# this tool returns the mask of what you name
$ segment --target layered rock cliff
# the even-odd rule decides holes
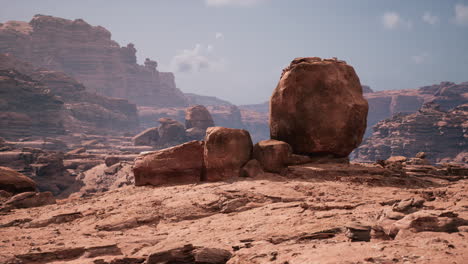
[[[6,136],[42,135],[44,130],[57,131],[57,121],[63,129],[81,132],[97,132],[109,129],[128,130],[132,131],[138,128],[138,119],[136,105],[130,103],[124,99],[109,98],[88,92],[85,86],[64,73],[43,69],[36,69],[31,65],[17,59],[13,56],[0,53],[0,69],[10,77],[17,80],[16,82],[2,80],[2,107],[1,112],[9,112],[10,117],[15,113],[16,118],[10,118],[9,126],[4,126],[2,134]],[[35,131],[35,126],[25,130],[21,133],[14,132],[14,124],[19,125],[23,119],[22,126],[26,125],[24,118],[19,118],[17,114],[24,113],[34,116],[38,115],[29,110],[34,109],[40,113],[47,110],[48,106],[43,109],[42,100],[26,100],[29,96],[34,97],[36,93],[44,94],[60,103],[60,107],[53,107],[54,115],[47,116],[46,121],[50,119],[52,123],[42,122],[41,129]],[[25,89],[14,88],[20,84],[27,85],[31,95],[22,95]],[[41,122],[44,118],[33,118],[33,122]]]
[[[43,86],[29,77],[14,70],[0,70],[0,137],[9,138],[25,137],[34,135],[43,136],[51,136],[65,133],[64,124],[64,103],[54,96]]]
[[[464,151],[466,154],[468,147],[468,103],[459,106],[449,111],[444,111],[437,103],[425,103],[416,113],[410,114],[399,114],[395,115],[391,118],[381,121],[374,126],[374,132],[372,136],[366,139],[362,145],[356,150],[354,157],[356,161],[367,161],[384,160],[392,156],[401,155],[411,157],[422,151],[427,153],[427,158],[433,162],[439,162],[456,160],[462,162],[468,162],[462,158]]]
[[[425,86],[418,89],[396,90],[392,90],[373,92],[371,90],[364,94],[369,103],[369,113],[367,121],[367,126],[366,137],[371,136],[372,132],[372,127],[380,121],[389,118],[398,113],[407,114],[416,112],[424,103],[433,101],[439,104],[442,110],[448,110],[460,104],[468,102],[468,82],[457,84],[450,82],[441,82],[443,83],[427,86]]]
[[[127,99],[139,105],[162,106],[187,106],[187,100],[181,91],[175,87],[174,74],[167,72],[158,72],[157,67],[157,62],[147,59],[143,65],[137,64],[136,55],[136,50],[133,44],[122,47],[116,42],[111,39],[111,33],[106,29],[100,26],[92,26],[81,19],[71,20],[49,16],[37,15],[29,22],[10,21],[0,25],[0,53],[10,53],[21,59],[31,63],[34,67],[44,67],[51,70],[64,72],[85,85],[89,91],[108,96]]]

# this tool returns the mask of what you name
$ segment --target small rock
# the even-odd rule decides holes
[[[242,167],[241,172],[241,176],[244,177],[249,177],[251,178],[256,177],[262,175],[264,172],[261,165],[260,164],[257,160],[253,159],[249,161]]]
[[[119,162],[120,162],[120,157],[114,156],[107,156],[105,159],[105,163],[107,167],[109,167]]]
[[[357,241],[362,241],[369,242],[371,237],[371,227],[369,226],[363,225],[359,223],[352,223],[348,225],[347,224],[345,234],[350,240],[354,242]]]

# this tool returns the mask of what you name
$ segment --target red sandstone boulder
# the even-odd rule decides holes
[[[288,164],[291,158],[292,152],[291,146],[287,143],[282,141],[272,140],[265,140],[259,142],[254,146],[253,151],[253,158],[259,161],[261,165],[264,170],[269,172],[278,173],[282,171]]]
[[[17,193],[35,191],[36,189],[36,184],[33,180],[28,177],[9,168],[5,167],[0,167],[0,190],[2,190],[13,193]]]
[[[289,67],[284,70],[281,78],[270,100],[270,128],[271,138],[289,143],[292,147],[294,153],[303,154],[331,154],[337,157],[346,157],[361,143],[366,127],[366,120],[368,109],[367,101],[363,98],[361,85],[358,77],[352,67],[344,62],[335,60],[322,60],[318,58],[296,58],[291,63]]]
[[[18,194],[12,197],[4,203],[3,207],[7,209],[20,208],[26,208],[37,207],[46,205],[55,204],[56,200],[51,192],[23,192],[25,193]]]
[[[203,142],[197,141],[193,141],[173,147],[157,151],[142,155],[136,159],[133,170],[135,177],[135,186],[148,185],[158,185],[172,183],[194,183],[199,182],[201,177],[203,164]]]
[[[185,128],[183,124],[175,120],[167,118],[160,118],[158,121],[162,124],[159,128],[159,140],[158,145],[165,147],[177,145],[186,142]]]
[[[240,169],[251,159],[252,143],[249,132],[245,130],[220,127],[211,127],[207,129],[205,140],[204,156],[205,172],[203,179],[209,181],[217,181],[224,180],[240,176]]]
[[[149,128],[143,131],[134,137],[133,138],[132,140],[135,146],[152,146],[156,145],[159,139],[159,131],[157,127],[152,127],[154,128]]]
[[[198,128],[205,129],[209,127],[213,127],[214,126],[214,122],[211,116],[211,115],[206,108],[202,105],[198,105],[187,108],[185,115],[185,125],[187,129],[194,128]]]

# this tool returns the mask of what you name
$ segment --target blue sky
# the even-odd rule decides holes
[[[0,22],[11,20],[29,21],[34,14],[44,14],[72,19],[81,18],[91,24],[104,26],[112,32],[112,38],[122,45],[133,42],[138,50],[137,55],[141,63],[147,56],[158,61],[160,70],[175,71],[177,86],[184,91],[216,96],[238,104],[258,103],[268,100],[277,83],[282,70],[293,58],[302,56],[337,57],[353,65],[363,84],[368,84],[375,90],[400,89],[414,88],[443,81],[463,82],[468,80],[468,0],[309,0],[152,0],[128,1],[86,0],[74,1],[52,0],[0,0]]]

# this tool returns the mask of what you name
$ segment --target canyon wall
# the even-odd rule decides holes
[[[133,44],[122,47],[116,42],[111,39],[111,33],[106,29],[100,26],[92,26],[81,19],[71,20],[49,16],[37,15],[29,22],[10,21],[0,25],[0,53],[9,53],[37,67],[42,67],[52,70],[66,73],[86,86],[89,91],[108,96],[127,99],[139,105],[158,106],[162,107],[173,106],[186,106],[188,102],[183,93],[175,87],[174,74],[167,72],[158,72],[157,67],[157,62],[149,59],[142,65],[137,64],[136,55],[136,50]]]
[[[24,136],[62,133],[66,130],[78,132],[106,133],[107,130],[130,131],[136,131],[139,125],[136,105],[131,103],[124,99],[111,98],[88,92],[85,86],[64,73],[43,69],[36,69],[30,64],[17,59],[13,55],[0,54],[0,69],[3,77],[0,81],[1,87],[0,111],[3,115],[1,136],[12,137],[19,137]]]
[[[468,104],[460,105],[448,111],[442,110],[439,104],[433,103],[425,103],[417,112],[410,114],[396,114],[391,118],[381,121],[374,126],[374,132],[371,137],[367,138],[364,142],[354,153],[354,159],[357,161],[369,161],[384,160],[392,156],[396,156],[400,155],[409,157],[413,157],[419,152],[426,152],[429,160],[433,162],[455,161],[468,163]]]

